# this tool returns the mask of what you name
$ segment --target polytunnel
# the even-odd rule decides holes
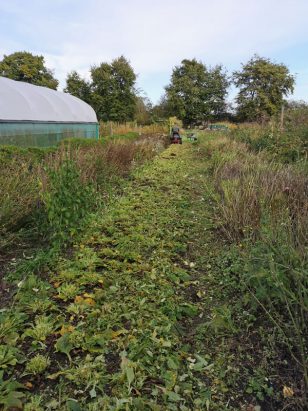
[[[45,147],[54,145],[59,141],[65,138],[75,137],[82,138],[98,138],[99,128],[96,114],[92,107],[83,101],[69,94],[53,90],[45,87],[37,86],[27,83],[0,77],[0,144],[5,144],[23,146],[34,146]]]

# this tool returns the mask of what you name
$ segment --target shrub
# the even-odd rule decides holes
[[[297,128],[290,126],[283,131],[282,131],[276,126],[265,126],[255,125],[248,127],[246,125],[242,125],[232,131],[230,135],[237,141],[240,141],[245,143],[254,151],[258,152],[264,150],[270,153],[271,157],[276,159],[284,163],[290,163],[307,160],[308,154],[308,126],[304,126]]]
[[[68,243],[82,229],[85,217],[94,204],[94,195],[93,187],[89,184],[83,183],[81,179],[80,173],[74,161],[70,157],[66,152],[62,158],[60,152],[60,158],[52,158],[52,164],[50,161],[46,168],[45,184],[43,184],[42,198],[46,208],[48,223],[54,241],[62,243]]]

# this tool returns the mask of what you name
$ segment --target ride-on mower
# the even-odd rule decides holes
[[[180,131],[179,127],[175,126],[176,127],[172,127],[170,138],[170,143],[173,144],[182,144],[182,139],[180,135]]]

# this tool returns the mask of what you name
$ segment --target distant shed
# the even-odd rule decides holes
[[[36,146],[43,147],[52,146],[62,139],[71,137],[86,138],[98,138],[99,128],[96,114],[91,106],[79,99],[69,94],[38,86],[23,82],[11,80],[0,76],[0,146],[5,144],[23,146]]]

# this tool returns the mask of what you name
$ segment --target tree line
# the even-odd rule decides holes
[[[184,59],[181,64],[173,68],[170,82],[165,88],[165,92],[158,104],[154,105],[136,87],[137,76],[129,61],[123,55],[115,59],[110,63],[106,62],[90,67],[90,80],[83,79],[78,72],[73,71],[67,75],[64,92],[70,93],[88,103],[93,107],[99,120],[123,122],[135,120],[143,124],[174,116],[182,120],[185,126],[200,124],[206,122],[230,118],[240,121],[264,121],[279,113],[284,103],[284,99],[294,91],[295,78],[285,64],[272,62],[270,59],[254,55],[248,62],[242,65],[241,70],[235,72],[230,75],[222,65],[211,67],[196,59]],[[0,75],[16,80],[56,89],[59,84],[52,71],[45,66],[44,57],[34,55],[28,52],[16,52],[9,55],[5,55],[0,63]],[[235,109],[227,103],[228,89],[232,83],[239,90],[235,99]]]

